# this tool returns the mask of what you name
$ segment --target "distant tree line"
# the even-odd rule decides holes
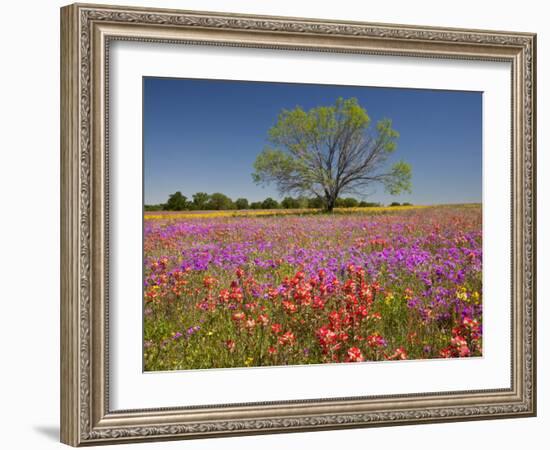
[[[218,193],[208,194],[204,192],[198,192],[192,195],[190,199],[178,191],[170,195],[166,203],[160,204],[145,205],[145,211],[190,211],[213,210],[280,209],[321,209],[325,206],[323,198],[315,197],[310,198],[306,197],[293,197],[287,196],[280,202],[270,197],[260,201],[249,202],[247,198],[239,198],[234,201],[229,197],[222,193]],[[383,206],[378,202],[372,202],[360,201],[352,197],[337,198],[335,202],[335,207],[340,208],[369,207],[376,207]],[[399,203],[394,202],[389,206],[399,206]],[[408,203],[403,203],[403,205],[411,205]]]

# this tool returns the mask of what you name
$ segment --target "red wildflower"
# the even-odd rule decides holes
[[[285,311],[290,314],[296,313],[298,309],[297,305],[290,301],[285,301],[282,301],[282,305]]]
[[[268,316],[264,314],[260,314],[258,317],[258,321],[264,326],[267,326],[269,323],[269,318]]]
[[[348,279],[345,283],[343,288],[345,293],[350,294],[351,294],[355,293],[356,289],[356,284],[354,280],[352,279]]]
[[[369,285],[365,283],[362,283],[360,287],[359,294],[360,299],[370,305],[373,301],[374,295],[373,291]]]
[[[312,305],[314,309],[323,309],[325,305],[325,303],[319,296],[315,296],[313,300],[313,305]]]
[[[358,304],[359,303],[356,296],[352,294],[347,294],[345,297],[345,301],[348,307],[350,307],[350,308]]]
[[[246,319],[246,315],[244,312],[240,312],[240,311],[232,314],[232,320],[237,321],[235,322],[241,321]]]
[[[330,312],[328,316],[330,323],[333,328],[338,328],[340,325],[340,315],[338,311],[334,311],[334,310]]]
[[[217,280],[213,277],[207,275],[207,276],[204,277],[203,282],[205,288],[209,289],[214,286],[217,282]]]
[[[364,361],[364,358],[359,348],[355,347],[348,348],[346,362],[359,362]]]
[[[390,356],[386,358],[389,360],[405,360],[409,357],[408,356],[406,352],[403,347],[400,347],[395,350],[395,352]]]
[[[147,301],[152,302],[159,303],[161,299],[157,300],[157,299],[159,295],[159,291],[160,291],[158,286],[152,286],[147,290],[146,295],[146,297]]]
[[[250,330],[254,328],[256,324],[255,320],[252,318],[248,318],[245,323],[245,327],[249,329]]]
[[[338,339],[343,342],[344,342],[348,341],[349,337],[349,334],[345,332],[342,332],[338,334]]]
[[[241,303],[243,299],[242,289],[238,287],[232,287],[231,290],[229,297],[230,299],[238,302]]]
[[[378,333],[374,333],[374,334],[367,336],[366,341],[367,339],[367,343],[371,348],[382,347],[386,345],[386,342],[384,338]]]
[[[296,301],[301,304],[309,304],[311,299],[311,286],[307,285],[300,285],[296,287],[296,288],[293,296]]]
[[[410,332],[409,334],[408,332],[407,338],[409,342],[409,343],[413,344],[417,344],[418,342],[418,336],[416,332]]]
[[[327,327],[323,326],[316,331],[316,335],[318,339],[320,345],[324,354],[326,354],[330,351],[336,350],[341,346],[338,342],[338,335],[334,331]]]
[[[364,305],[359,305],[355,310],[355,315],[356,315],[359,320],[368,316],[368,310],[366,306]]]
[[[277,289],[270,287],[267,291],[267,295],[270,300],[274,300],[279,294]]]
[[[305,277],[305,273],[302,271],[300,271],[295,274],[295,278],[298,280],[303,280]]]
[[[229,290],[225,289],[222,289],[219,294],[218,298],[220,303],[226,303],[229,301],[230,295]]]
[[[289,332],[285,332],[282,336],[280,336],[278,340],[279,344],[284,345],[288,345],[292,346],[295,342],[296,339],[294,334],[292,332],[288,331]]]
[[[470,349],[468,348],[468,344],[466,340],[462,337],[460,336],[456,336],[451,339],[451,345],[453,346],[457,356],[462,357],[466,357],[470,355]]]

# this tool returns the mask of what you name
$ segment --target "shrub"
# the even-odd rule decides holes
[[[225,195],[221,193],[213,193],[210,197],[208,204],[208,209],[215,210],[225,210],[234,209],[235,205],[231,199]]]
[[[163,208],[164,210],[173,211],[179,211],[187,209],[188,205],[187,197],[183,195],[180,191],[178,191],[171,195],[166,203]]]
[[[249,207],[249,203],[247,199],[245,198],[240,198],[235,201],[235,205],[236,209],[241,210],[248,209]]]
[[[258,202],[254,202],[250,203],[250,209],[256,210],[258,209],[262,209],[262,202],[256,201]]]
[[[281,205],[281,207],[287,209],[294,209],[299,208],[299,203],[298,199],[295,199],[291,197],[286,197],[282,200]]]
[[[262,202],[261,207],[264,209],[275,209],[279,208],[279,203],[275,200],[270,197],[268,197]]]
[[[359,203],[359,207],[380,207],[381,205],[381,203],[379,202],[370,202],[362,201]]]

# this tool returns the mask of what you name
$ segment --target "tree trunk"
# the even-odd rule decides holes
[[[328,196],[326,199],[326,208],[327,212],[332,213],[335,205],[335,198]]]

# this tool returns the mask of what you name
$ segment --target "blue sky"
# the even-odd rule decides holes
[[[252,182],[253,161],[268,143],[267,134],[282,109],[291,109],[298,105],[305,109],[333,104],[338,97],[355,97],[366,110],[374,124],[382,118],[392,118],[393,127],[401,134],[392,160],[403,160],[412,165],[412,193],[394,196],[385,193],[383,187],[374,187],[365,193],[365,200],[386,203],[394,201],[427,204],[481,202],[482,188],[482,93],[475,92],[280,83],[162,78],[146,77],[143,84],[144,204],[164,203],[171,193],[179,190],[190,199],[194,192],[222,192],[234,199],[244,197],[254,202],[268,197],[281,198],[274,186],[262,187]]]

